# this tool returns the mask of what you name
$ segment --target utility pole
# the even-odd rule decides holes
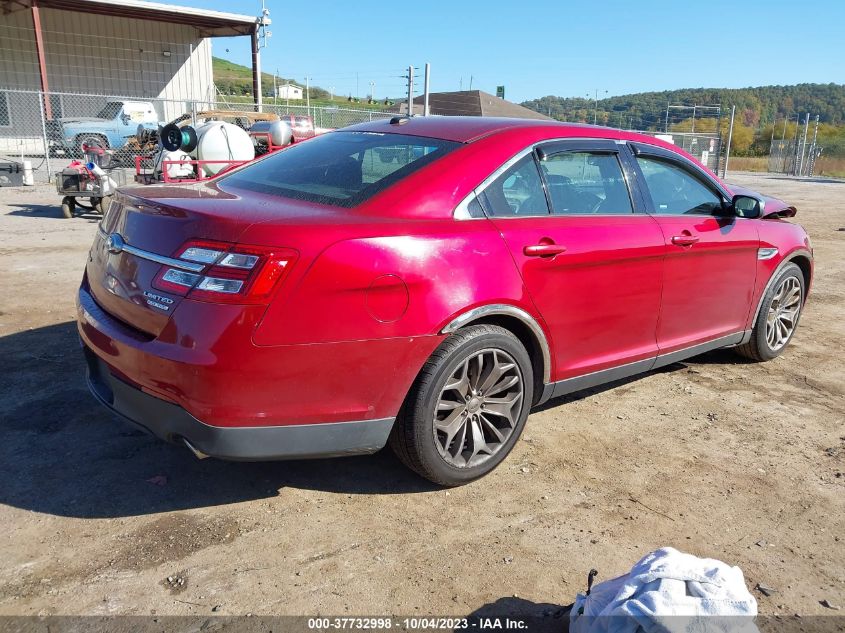
[[[410,65],[408,71],[408,117],[412,117],[414,113],[413,112],[413,103],[414,81],[414,69],[413,65]]]
[[[470,76],[469,88],[470,92],[472,89],[473,79],[473,75]]]
[[[359,74],[360,73],[356,72],[356,98],[359,102],[360,100],[359,79]]]
[[[664,133],[668,135],[669,116],[670,102],[667,102],[667,106],[665,118],[665,124]]]
[[[375,83],[374,81],[370,81],[370,100],[374,103],[376,99],[375,96]]]
[[[262,92],[261,62],[260,49],[267,46],[267,40],[272,34],[267,28],[271,23],[269,16],[270,11],[266,7],[264,1],[262,0],[262,10],[261,15],[256,20],[252,35],[253,94],[255,109],[257,112],[261,112],[263,99]]]
[[[597,116],[598,96],[599,90],[597,87],[595,90],[594,115],[594,125],[598,124],[597,123]],[[606,95],[608,92],[606,89],[604,92]]]
[[[695,129],[695,125],[696,107],[697,107],[694,103],[693,107],[693,111],[691,129],[691,133],[694,133]]]
[[[306,110],[309,117],[310,115],[310,78],[306,76]]]
[[[289,113],[290,105],[290,83],[291,82],[287,81],[286,86],[286,108]]]
[[[253,85],[253,93],[255,112],[262,112],[262,100],[261,71],[259,29],[257,25],[251,38],[252,44]]]
[[[430,63],[425,63],[424,86],[424,101],[423,116],[430,116],[429,96],[430,98]]]
[[[729,127],[727,147],[726,150],[725,162],[722,177],[726,179],[728,168],[731,148],[732,138],[732,134],[734,126],[735,110],[736,106],[733,104],[731,111],[731,118]]]

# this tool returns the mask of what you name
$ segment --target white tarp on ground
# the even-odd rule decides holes
[[[759,633],[753,619],[757,614],[757,602],[748,590],[741,570],[714,559],[701,559],[668,547],[653,551],[637,562],[627,574],[595,585],[588,595],[579,593],[570,614],[570,633],[634,633],[638,631],[653,632],[659,631],[708,633],[712,632]]]

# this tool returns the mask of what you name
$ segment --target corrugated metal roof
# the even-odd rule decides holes
[[[545,115],[479,90],[430,93],[429,98],[430,110],[432,114],[437,114],[453,116],[476,116],[538,119],[547,121],[551,119]],[[415,112],[422,112],[418,108],[424,101],[424,97],[414,97]]]
[[[251,16],[178,6],[140,0],[37,0],[37,5],[42,8],[48,8],[113,16],[166,22],[193,26],[197,28],[201,37],[236,36],[252,33],[256,26],[258,18]],[[31,5],[32,0],[18,0],[18,4]]]

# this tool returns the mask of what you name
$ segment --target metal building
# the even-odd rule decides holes
[[[15,125],[2,114],[21,109],[14,106],[15,91],[40,91],[46,96],[44,108],[47,119],[77,114],[61,95],[73,93],[159,99],[175,112],[160,112],[162,119],[169,119],[190,103],[214,101],[210,37],[252,35],[256,66],[255,44],[258,22],[256,17],[167,5],[139,0],[0,0],[0,127]]]

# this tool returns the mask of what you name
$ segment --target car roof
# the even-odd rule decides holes
[[[465,116],[435,116],[416,116],[411,118],[400,116],[363,123],[345,128],[346,131],[393,133],[437,138],[462,143],[468,143],[498,132],[517,129],[548,129],[551,135],[570,136],[581,136],[613,138],[623,138],[632,140],[651,139],[640,135],[606,127],[575,123],[514,118]]]

